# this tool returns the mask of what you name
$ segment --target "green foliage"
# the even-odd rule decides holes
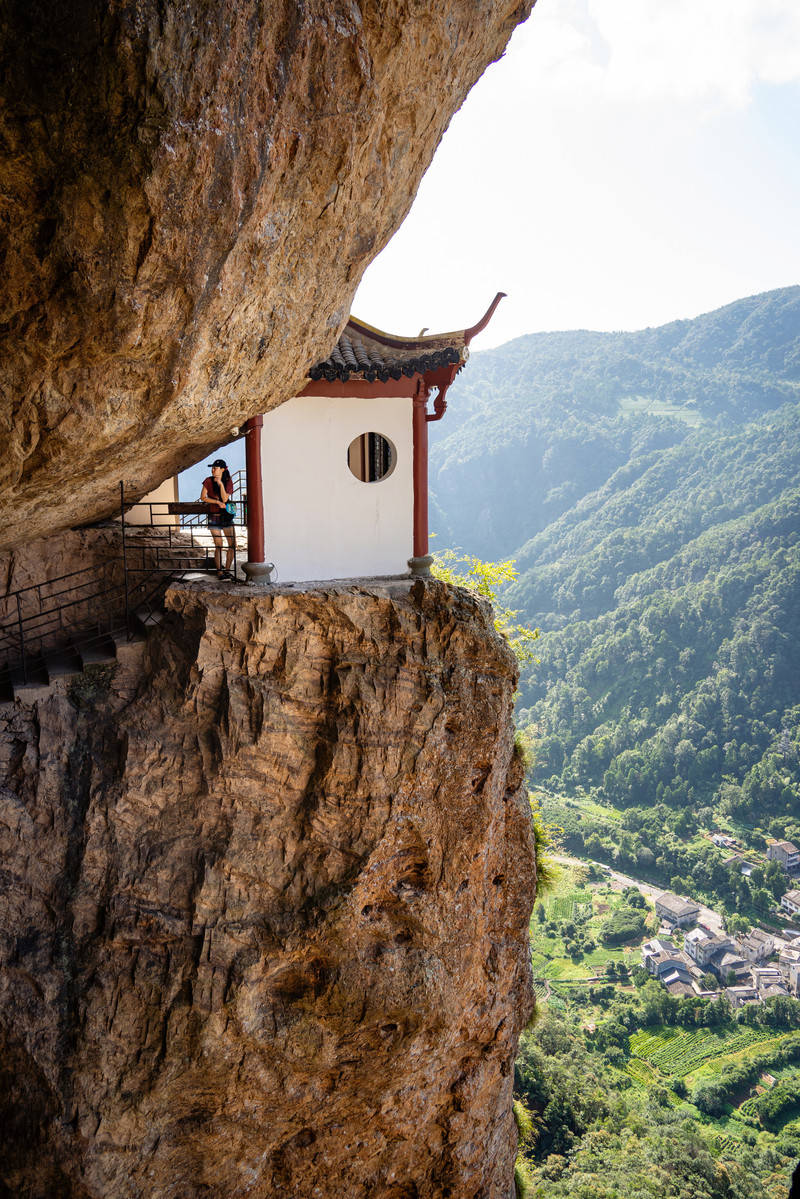
[[[452,550],[435,552],[431,570],[434,577],[453,586],[460,586],[489,601],[495,610],[494,626],[498,633],[505,637],[520,663],[536,662],[533,651],[533,646],[539,636],[539,631],[517,622],[518,611],[502,604],[499,598],[508,584],[516,579],[517,573],[514,561],[486,562],[473,556],[460,554]]]
[[[522,1099],[514,1099],[512,1109],[518,1133],[518,1140],[520,1145],[524,1145],[531,1140],[534,1134],[534,1122],[530,1112]]]
[[[646,915],[640,908],[633,908],[626,904],[613,913],[603,924],[600,935],[604,943],[608,945],[618,945],[641,941],[642,937],[646,930]]]
[[[590,866],[552,862],[552,878],[545,900],[536,906],[530,928],[532,963],[535,976],[551,979],[587,979],[605,973],[610,962],[614,962],[615,974],[621,985],[628,985],[629,971],[624,959],[630,951],[600,944],[600,931],[608,915],[624,905],[623,896],[605,886],[599,887],[589,879],[595,873]]]
[[[515,1075],[515,1093],[524,1100],[533,1117],[534,1133],[523,1154],[540,1195],[562,1199],[664,1199],[771,1199],[786,1195],[795,1145],[789,1124],[780,1142],[767,1133],[745,1140],[747,1123],[731,1121],[722,1126],[709,1116],[702,1122],[699,1112],[685,1100],[686,1088],[681,1078],[665,1074],[643,1058],[627,1058],[627,1048],[601,1049],[584,1016],[585,993],[576,992],[563,1014],[547,1010],[538,1026],[523,1034]],[[644,1014],[640,1000],[617,996],[606,1021],[621,1030],[620,1037],[645,1047],[688,1045],[698,1047],[701,1041],[718,1056],[733,1053],[742,1029],[729,1011],[721,1031],[704,1030],[693,1039],[660,1027],[629,1034],[626,1026],[637,1028]],[[789,1085],[774,1103],[773,1126],[784,1125],[792,1110]],[[772,1060],[783,1051],[772,1048],[764,1060]]]
[[[708,837],[686,835],[687,820],[694,829],[697,817],[694,812],[660,802],[648,805],[633,805],[624,810],[620,821],[614,808],[607,819],[603,819],[603,806],[593,798],[588,802],[580,795],[565,797],[543,790],[539,793],[545,820],[560,829],[559,840],[565,849],[579,856],[606,862],[611,866],[668,889],[688,894],[723,908],[728,932],[747,931],[755,921],[769,916],[777,898],[786,890],[785,876],[776,862],[765,863],[748,881],[737,863],[725,865],[725,853],[712,844]],[[766,899],[753,884],[753,878],[761,878],[768,889]]]
[[[457,387],[443,440],[433,448],[434,489],[445,536],[475,553],[501,554],[516,561],[517,580],[503,583],[504,602],[527,624],[545,629],[536,649],[542,664],[521,677],[521,713],[538,734],[536,779],[554,788],[592,787],[618,806],[643,808],[658,802],[693,813],[707,804],[744,825],[783,821],[779,836],[800,835],[800,713],[794,681],[800,672],[800,319],[800,287],[749,298],[692,321],[634,334],[538,334],[474,358]]]
[[[530,1167],[524,1157],[518,1156],[515,1162],[514,1171],[514,1179],[516,1199],[535,1199],[536,1193],[532,1172]]]
[[[67,691],[68,698],[74,707],[90,711],[105,700],[108,695],[116,667],[116,663],[89,665],[69,683]]]
[[[550,571],[566,565],[584,582],[598,572],[604,579],[615,577],[602,604],[588,607],[575,595],[565,605],[582,617],[563,626],[563,615],[530,609],[521,588],[529,573],[520,554],[521,583],[515,594],[522,611],[548,628],[540,643],[541,668],[521,680],[520,718],[538,729],[537,776],[553,788],[592,787],[618,806],[642,808],[658,801],[687,814],[677,832],[685,838],[693,832],[692,812],[707,804],[728,818],[746,824],[795,821],[800,799],[800,716],[795,685],[800,665],[800,546],[795,531],[800,523],[800,491],[790,485],[800,470],[800,417],[795,410],[737,440],[727,462],[709,464],[739,489],[740,505],[754,504],[754,511],[713,526],[713,515],[700,506],[713,527],[693,539],[690,530],[677,531],[673,548],[657,545],[657,532],[686,501],[675,494],[635,517],[653,527],[655,541],[632,562],[590,564],[589,558],[605,551],[601,532],[586,516],[586,557],[575,560],[575,529]],[[670,464],[678,478],[702,474],[699,462]],[[759,505],[765,474],[776,496]],[[784,462],[774,461],[784,447]]]
[[[644,896],[641,892],[638,887],[630,886],[625,888],[623,893],[625,901],[628,907],[646,909],[646,901]]]
[[[778,1128],[791,1113],[795,1113],[800,1107],[800,1078],[780,1081],[771,1089],[760,1096],[755,1104],[755,1112],[764,1125],[774,1131]]]
[[[541,896],[553,887],[555,876],[552,858],[550,852],[557,842],[559,829],[547,822],[543,816],[539,796],[529,792],[529,800],[534,838],[537,876],[536,881],[536,889],[537,897]]]
[[[727,1065],[720,1073],[710,1076],[701,1076],[692,1093],[692,1102],[703,1113],[713,1116],[721,1115],[742,1093],[748,1093],[766,1070],[778,1071],[787,1065],[791,1066],[793,1077],[782,1082],[769,1094],[777,1097],[772,1101],[764,1095],[764,1104],[757,1096],[745,1105],[748,1111],[762,1119],[764,1123],[774,1127],[780,1114],[800,1100],[800,1091],[793,1091],[793,1087],[799,1086],[794,1063],[800,1060],[800,1036],[795,1035],[782,1038],[778,1044],[748,1059],[735,1061]]]
[[[481,556],[509,555],[567,513],[581,511],[603,489],[630,486],[648,461],[681,445],[695,434],[719,427],[732,430],[796,398],[800,355],[800,289],[794,287],[746,299],[700,318],[633,333],[564,332],[527,335],[495,350],[477,353],[453,385],[447,420],[431,426],[431,496],[439,530],[449,544],[460,545]],[[634,512],[626,527],[635,528]]]

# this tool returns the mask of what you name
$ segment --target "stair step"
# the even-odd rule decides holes
[[[144,645],[145,639],[140,630],[134,630],[130,636],[125,629],[114,629],[110,634],[110,638],[114,643],[117,654],[122,650],[128,647]]]
[[[45,697],[49,694],[49,678],[41,656],[37,655],[28,658],[25,673],[21,666],[12,668],[10,672],[10,680],[13,691],[15,697],[30,702]]]
[[[66,678],[79,675],[83,668],[81,658],[73,645],[66,648],[46,653],[44,657],[44,663],[49,681],[58,678]]]
[[[205,555],[201,550],[193,552],[182,551],[180,552],[173,552],[167,555],[161,555],[161,565],[171,569],[181,563],[194,563],[204,561]]]
[[[112,637],[105,635],[97,640],[85,645],[79,645],[78,647],[83,666],[113,664],[116,660],[116,647]]]
[[[116,631],[112,634],[116,649],[116,659],[123,671],[140,667],[143,661],[146,643],[146,639],[142,631],[137,631],[129,638],[126,631]]]

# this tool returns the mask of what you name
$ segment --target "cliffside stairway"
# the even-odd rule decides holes
[[[110,554],[103,562],[17,589],[0,600],[0,703],[18,699],[31,703],[46,698],[57,684],[68,685],[90,667],[122,665],[132,673],[142,664],[147,630],[161,623],[164,616],[163,599],[169,585],[178,579],[203,578],[216,571],[213,543],[204,530],[163,522],[163,515],[150,509],[149,518],[128,526],[125,517],[124,493],[121,486],[121,519],[109,527],[120,528],[120,552]],[[170,509],[194,508],[198,505],[174,505]]]

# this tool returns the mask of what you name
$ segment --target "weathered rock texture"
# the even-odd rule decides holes
[[[517,1035],[532,1009],[526,932],[536,877],[529,814],[510,722],[515,663],[480,602],[436,582],[304,591],[287,587],[261,597],[212,584],[173,588],[167,625],[150,643],[151,663],[137,699],[127,705],[100,679],[40,702],[37,710],[11,704],[2,711],[0,829],[3,875],[0,956],[0,1180],[14,1197],[318,1197],[322,1199],[509,1199],[516,1138],[509,1103]]]
[[[499,56],[515,24],[529,13],[532,0],[270,0],[77,0],[6,0],[0,10],[0,475],[15,486],[0,493],[0,548],[75,523],[67,497],[79,492],[86,521],[112,511],[120,478],[138,495],[228,438],[232,426],[289,398],[313,362],[327,355],[345,321],[361,273],[402,220],[449,119],[489,61]]]

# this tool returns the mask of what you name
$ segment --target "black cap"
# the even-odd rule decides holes
[[[210,469],[220,467],[227,470],[227,463],[222,459],[217,459],[212,463],[210,465]]]

